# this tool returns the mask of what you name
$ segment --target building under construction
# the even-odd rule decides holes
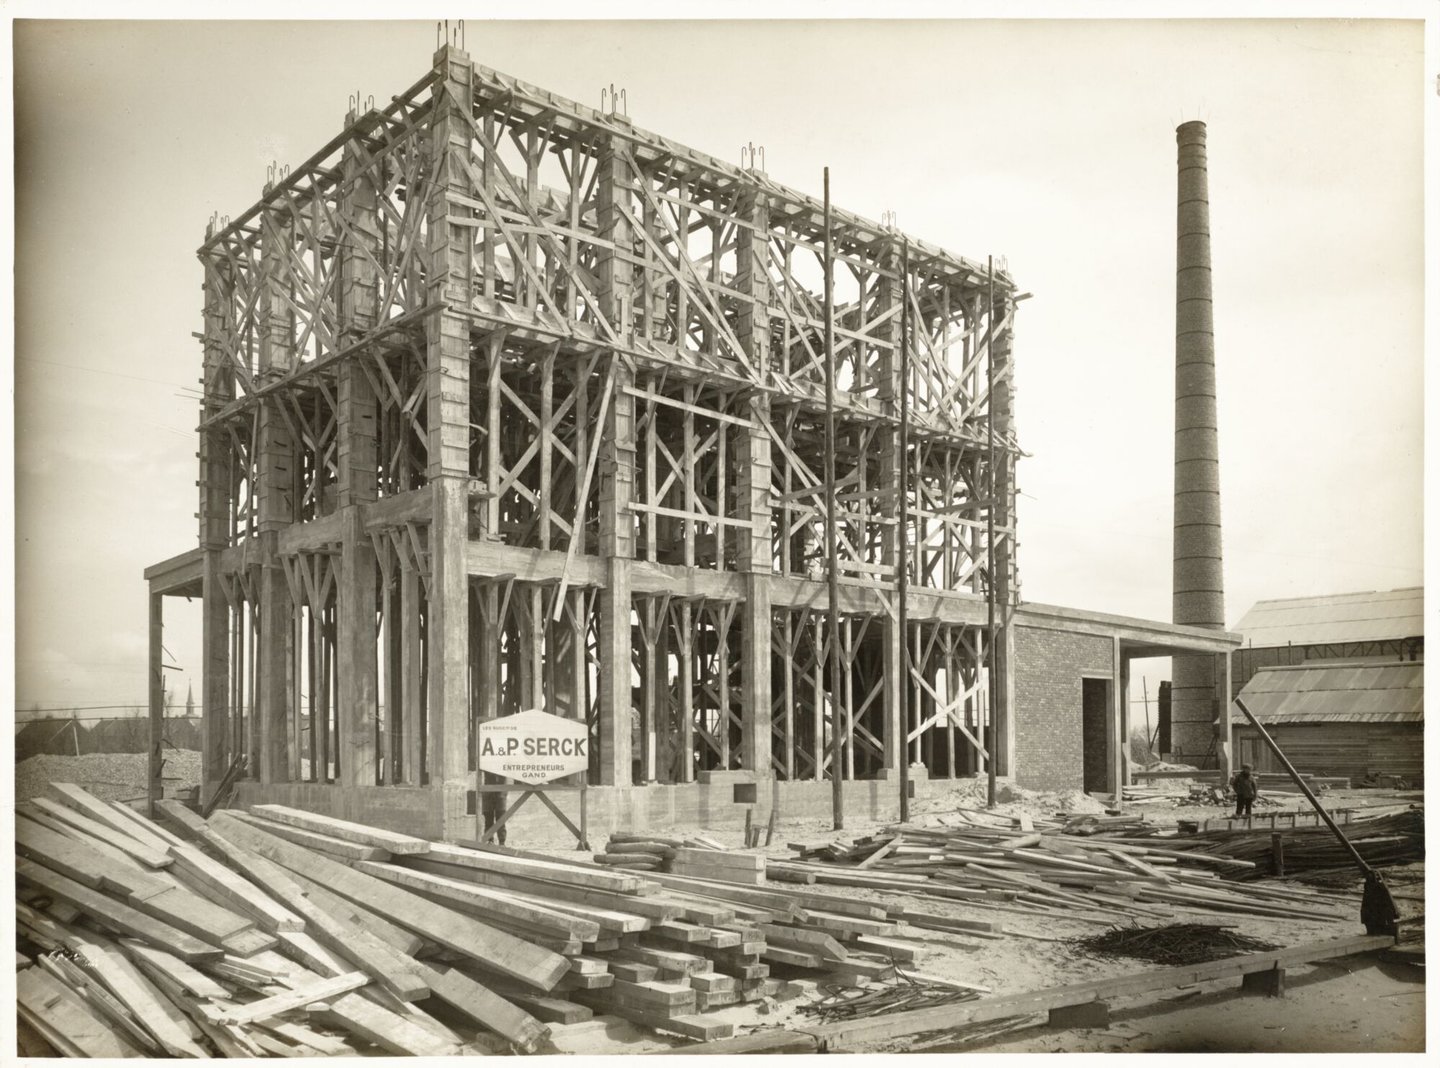
[[[485,68],[448,44],[421,80],[380,109],[354,106],[338,136],[293,171],[275,174],[256,205],[206,231],[198,547],[149,569],[153,715],[160,715],[159,658],[165,596],[203,597],[204,791],[243,765],[240,800],[281,802],[432,836],[476,838],[476,724],[535,707],[588,724],[590,818],[614,827],[732,820],[731,783],[758,779],[791,814],[827,812],[835,775],[856,812],[893,813],[904,760],[922,797],[933,781],[996,773],[1030,787],[1113,789],[1126,778],[1128,662],[1183,653],[1212,673],[1212,747],[1227,755],[1228,653],[1239,641],[1208,620],[1166,624],[1022,602],[1017,565],[1013,364],[1017,290],[1010,276],[777,184],[756,166],[734,166],[634,126],[612,99],[601,112]],[[826,432],[827,375],[833,375],[834,430]]]

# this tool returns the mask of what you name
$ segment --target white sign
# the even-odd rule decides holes
[[[588,726],[584,721],[564,718],[538,710],[527,711],[482,722],[477,728],[479,766],[481,770],[525,783],[540,784],[588,769]]]

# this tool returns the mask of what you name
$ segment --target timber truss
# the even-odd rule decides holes
[[[717,769],[796,779],[882,775],[906,753],[936,777],[971,774],[998,760],[985,679],[1005,663],[985,638],[986,598],[999,602],[1002,639],[1015,598],[1012,328],[1016,296],[1009,277],[840,210],[827,231],[821,203],[772,181],[483,67],[447,45],[426,76],[383,108],[350,113],[341,133],[232,222],[212,226],[199,253],[206,273],[199,539],[205,555],[207,774],[211,782],[242,752],[261,781],[356,787],[443,786],[449,815],[475,774],[474,726],[485,718],[536,706],[589,723],[592,783],[688,782]],[[827,674],[826,501],[837,500],[843,687],[833,693]],[[824,385],[827,358],[834,361],[838,416],[833,487],[825,483]],[[916,610],[902,636],[895,611],[901,538]],[[826,272],[833,284],[833,352],[826,353]],[[828,736],[835,710],[844,733],[839,769]]]

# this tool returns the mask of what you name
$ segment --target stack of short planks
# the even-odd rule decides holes
[[[158,823],[66,784],[54,784],[50,797],[17,807],[19,1011],[32,1030],[62,1053],[77,1055],[251,1056],[371,1053],[439,1055],[486,1049],[545,1050],[547,1024],[578,1023],[598,1011],[674,1035],[703,1040],[729,1037],[734,1025],[705,1014],[729,1004],[798,995],[803,977],[864,983],[920,954],[897,913],[796,887],[765,888],[686,874],[626,871],[507,849],[444,844],[276,805],[216,812],[207,822],[176,801],[160,802]]]
[[[970,903],[978,907],[1107,922],[1141,916],[1168,920],[1177,909],[1308,919],[1345,919],[1333,897],[1295,887],[1247,888],[1242,894],[1226,883],[1215,869],[1254,869],[1252,860],[1189,851],[1156,844],[1060,834],[1057,829],[1023,830],[974,822],[963,827],[926,828],[898,827],[842,845],[799,847],[796,860],[769,862],[768,878],[903,891]],[[1182,861],[1208,866],[1202,870],[1182,866]]]

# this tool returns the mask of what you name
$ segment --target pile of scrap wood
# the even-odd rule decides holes
[[[1186,851],[1209,858],[1225,858],[1250,862],[1252,867],[1227,869],[1231,879],[1250,879],[1271,873],[1270,861],[1275,855],[1275,840],[1278,835],[1285,874],[1355,868],[1354,858],[1327,826],[1286,828],[1282,831],[1238,829],[1208,831],[1184,837]],[[1382,866],[1422,860],[1424,856],[1423,810],[1419,806],[1354,817],[1343,828],[1345,836],[1371,866]]]
[[[964,827],[924,828],[900,826],[844,844],[815,848],[799,847],[796,860],[769,862],[768,878],[902,891],[969,903],[977,907],[1096,920],[1142,916],[1169,920],[1177,909],[1311,919],[1346,919],[1332,896],[1293,887],[1233,889],[1214,869],[1255,869],[1256,861],[1132,841],[1063,835],[1054,824],[1039,828],[1028,830],[975,822]],[[1205,866],[1205,871],[1180,866],[1186,860]]]
[[[275,805],[217,812],[207,821],[176,801],[160,802],[160,823],[65,784],[54,784],[49,797],[16,807],[20,1012],[31,1027],[60,1051],[79,1055],[301,1055],[380,1052],[434,1056],[499,1045],[527,1052],[545,1049],[547,1026],[582,1022],[597,1011],[674,1035],[703,1040],[728,1037],[734,1026],[705,1014],[724,1005],[797,995],[803,988],[786,977],[862,983],[881,978],[894,962],[912,963],[925,947],[898,937],[909,930],[885,909],[790,887],[767,889],[670,873],[621,871],[501,848],[481,849],[426,840]],[[964,923],[936,917],[940,930],[965,931]]]
[[[1137,925],[1119,926],[1098,934],[1069,940],[1070,946],[1094,956],[1138,959],[1166,966],[1182,966],[1208,962],[1242,954],[1277,949],[1274,944],[1245,936],[1221,926],[1189,923],[1181,923],[1148,928]]]

